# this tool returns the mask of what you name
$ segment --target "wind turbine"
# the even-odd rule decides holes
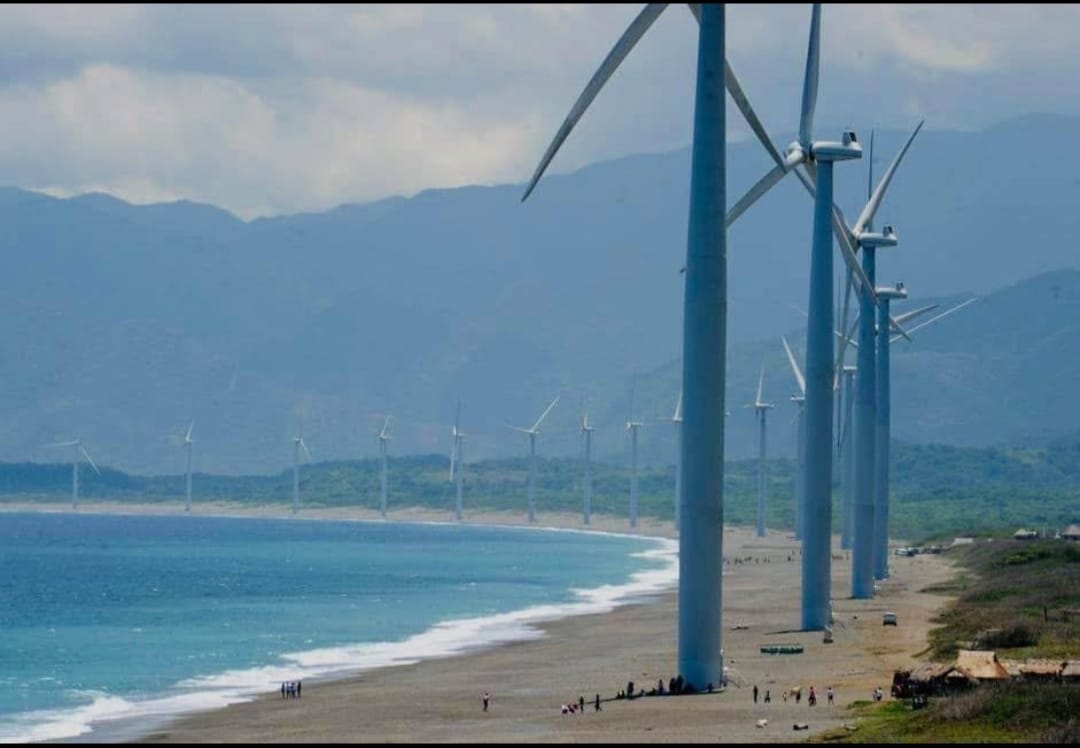
[[[685,439],[681,440],[683,478],[679,513],[688,520],[680,533],[680,557],[677,670],[696,688],[724,681],[721,648],[722,538],[727,299],[726,228],[775,182],[755,185],[753,199],[740,201],[726,214],[726,104],[722,89],[725,85],[749,125],[776,164],[784,165],[780,177],[791,169],[775,149],[725,58],[725,9],[723,4],[690,4],[690,9],[698,23],[698,44],[686,280],[684,288],[683,387],[687,414]],[[526,199],[581,116],[625,57],[667,5],[650,3],[627,28],[578,98],[540,162],[522,197]],[[802,174],[797,174],[807,190],[814,191]]]
[[[631,438],[631,467],[629,524],[631,528],[636,528],[637,524],[638,496],[638,433],[643,424],[642,422],[634,421],[634,405],[637,376],[635,372],[633,382],[626,426],[626,430],[630,432]]]
[[[857,367],[854,420],[854,446],[858,453],[854,456],[853,513],[851,590],[852,598],[863,599],[873,597],[873,536],[875,505],[874,499],[876,378],[874,304],[868,293],[862,293],[860,302]],[[862,250],[863,273],[872,286],[876,279],[876,248],[897,246],[898,239],[891,225],[885,225],[880,234],[871,232],[872,222],[896,170],[923,124],[921,121],[886,171],[853,227],[844,226],[843,236]],[[842,337],[837,362],[843,362],[846,337]],[[846,326],[846,319],[842,319],[840,327]],[[845,299],[844,313],[846,317],[847,304]]]
[[[72,506],[73,510],[78,510],[79,492],[79,464],[83,455],[98,475],[101,475],[100,471],[88,453],[82,445],[79,439],[74,440],[45,445],[46,448],[68,447],[73,447],[73,454],[72,467],[73,471],[72,484]]]
[[[380,508],[381,516],[385,519],[387,510],[388,492],[387,451],[388,442],[391,438],[388,432],[388,428],[391,416],[387,415],[378,437],[380,450],[381,462],[380,495]]]
[[[805,399],[806,389],[805,378],[785,337],[782,336],[782,342],[790,364],[794,378],[800,392],[789,399],[797,405],[796,450],[796,467],[794,485],[795,519],[795,538],[802,541],[804,533],[804,507],[805,445],[806,432],[805,423]]]
[[[766,537],[765,521],[766,499],[766,419],[767,411],[775,407],[774,404],[763,402],[763,390],[764,364],[762,364],[757,391],[754,402],[746,407],[753,407],[758,421],[759,450],[758,459],[756,529],[757,537]]]
[[[587,405],[583,399],[582,409],[581,431],[584,443],[584,466],[583,489],[584,498],[583,509],[583,525],[590,525],[592,490],[591,453],[591,437],[595,427],[589,425]]]
[[[682,464],[681,432],[683,419],[682,414],[682,392],[680,391],[675,410],[670,420],[674,428],[676,449],[675,454],[675,513],[674,526],[677,532],[680,528],[680,503],[679,498],[681,494]]]
[[[309,449],[304,441],[301,433],[294,437],[293,474],[293,498],[292,513],[297,515],[299,508],[299,467],[300,451],[302,448],[309,463],[312,459]]]
[[[455,481],[455,466],[457,465],[455,515],[457,522],[463,521],[463,503],[462,499],[463,489],[463,468],[461,464],[463,457],[462,447],[465,436],[460,429],[460,399],[457,404],[457,409],[454,424],[452,428],[452,440],[450,464],[450,480]]]
[[[510,428],[529,435],[530,449],[528,472],[528,521],[531,523],[535,522],[535,448],[536,436],[540,433],[539,428],[543,420],[551,411],[559,399],[558,394],[533,425],[528,429],[512,426]]]
[[[189,425],[184,441],[186,454],[186,492],[185,511],[189,513],[191,508],[192,488],[192,474],[191,470],[192,460],[192,445],[194,441],[192,438],[193,420]]]
[[[882,580],[888,578],[888,536],[890,441],[891,435],[890,344],[903,337],[910,342],[912,333],[949,315],[977,300],[972,298],[914,327],[905,335],[892,336],[888,334],[879,335],[877,358],[877,376],[876,443],[875,508],[873,534],[873,570],[875,579]],[[878,295],[881,300],[878,323],[881,329],[885,328],[890,300],[907,298],[907,292],[902,283],[898,283],[893,287],[878,287]],[[910,318],[937,305],[909,312],[905,317]]]

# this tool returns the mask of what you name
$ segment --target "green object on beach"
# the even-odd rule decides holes
[[[779,644],[773,645],[762,646],[760,650],[762,654],[801,654],[805,650],[801,644]]]

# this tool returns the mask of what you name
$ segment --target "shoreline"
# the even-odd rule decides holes
[[[925,648],[929,619],[948,599],[912,590],[952,576],[952,566],[938,557],[891,558],[894,573],[873,600],[834,599],[834,644],[822,644],[820,633],[793,631],[798,615],[799,567],[796,542],[781,532],[755,539],[752,527],[726,527],[724,534],[725,556],[769,557],[769,562],[725,566],[723,638],[730,682],[725,692],[693,698],[605,701],[630,679],[647,688],[674,675],[676,590],[670,588],[637,600],[624,600],[610,612],[579,614],[528,624],[539,631],[537,636],[306,683],[304,700],[283,700],[270,693],[220,708],[144,722],[146,730],[113,731],[113,739],[137,742],[307,741],[536,742],[655,742],[712,741],[771,742],[801,740],[842,724],[850,701],[867,698],[874,685],[888,690],[892,670]],[[599,516],[585,529],[578,514],[539,514],[536,526],[525,525],[523,512],[482,512],[469,515],[464,524],[489,524],[630,534],[625,518]],[[218,503],[202,505],[188,516],[293,518],[287,506],[240,507]],[[182,507],[93,501],[79,507],[83,513],[186,515]],[[303,509],[297,519],[384,521],[375,510]],[[402,509],[388,514],[386,521],[455,523],[450,513]],[[798,683],[806,690],[815,682],[821,697],[817,708],[782,701],[781,692]],[[805,654],[786,658],[759,654],[761,643],[802,642]],[[671,524],[645,520],[634,535],[650,538],[674,538]],[[0,504],[0,511],[71,511],[70,504]],[[585,696],[588,713],[579,717],[562,717],[558,705]],[[833,590],[847,590],[848,561],[833,561]],[[880,610],[897,610],[902,626],[882,632]],[[772,705],[752,704],[750,685],[772,690]],[[61,742],[99,741],[111,731],[106,724],[85,735]],[[491,711],[482,713],[478,699],[485,689],[493,694]],[[825,686],[836,687],[837,705],[825,706]],[[591,706],[596,692],[605,700],[599,714]],[[806,721],[811,729],[793,733],[792,723]],[[764,717],[768,727],[754,727]]]

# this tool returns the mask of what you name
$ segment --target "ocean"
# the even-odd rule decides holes
[[[135,735],[179,714],[220,707],[278,689],[283,680],[322,680],[543,635],[534,623],[578,614],[602,612],[672,586],[678,576],[674,541],[603,533],[473,525],[129,515],[0,513],[0,743]]]

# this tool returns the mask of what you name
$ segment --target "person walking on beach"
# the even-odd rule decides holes
[[[770,691],[769,689],[766,689],[764,696],[763,703],[767,704],[771,702]]]
[[[597,712],[601,711],[600,698],[599,692],[595,696],[595,700],[594,705],[596,713]]]
[[[284,700],[286,697],[286,683],[282,681],[281,686],[281,695]]]
[[[487,713],[488,709],[490,698],[490,694],[485,691],[482,696],[483,711]]]
[[[297,680],[296,684],[296,697],[300,699],[301,693],[302,682]]]
[[[583,714],[585,710],[585,700],[583,695],[579,695],[579,714]]]
[[[833,705],[834,701],[834,691],[831,685],[827,689],[827,702],[829,706]]]
[[[754,684],[752,694],[753,692],[753,702],[756,704],[758,701],[758,697],[759,691],[757,685],[755,685]]]

